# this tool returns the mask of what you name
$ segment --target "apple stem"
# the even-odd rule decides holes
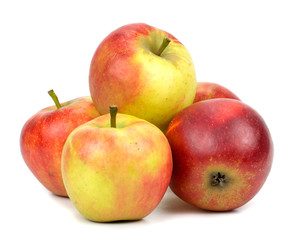
[[[118,111],[118,107],[116,105],[113,105],[111,106],[110,107],[111,124],[111,128],[116,128],[116,116]]]
[[[59,109],[62,107],[58,99],[58,98],[53,90],[49,90],[51,91],[48,91],[49,96],[50,95],[54,102],[58,110]]]
[[[169,44],[171,41],[168,37],[164,37],[163,41],[161,45],[156,54],[156,55],[160,56]]]

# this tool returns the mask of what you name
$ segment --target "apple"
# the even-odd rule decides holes
[[[199,102],[198,102],[186,108],[174,117],[165,133],[171,146],[173,157],[173,172],[170,184],[170,188],[178,197],[191,204],[203,209],[217,211],[225,211],[234,209],[243,205],[253,198],[261,188],[266,180],[271,168],[273,156],[273,145],[271,136],[268,128],[263,119],[254,109],[240,101],[231,99],[213,99]]]
[[[53,90],[52,89],[49,93],[56,105],[45,108],[41,110],[31,117],[24,125],[21,132],[20,141],[21,152],[24,160],[28,167],[35,176],[48,190],[57,195],[62,196],[67,196],[67,194],[63,183],[61,171],[61,157],[64,144],[70,132],[80,125],[99,116],[99,115],[90,97],[82,97],[60,104],[58,99]]]
[[[173,36],[166,32],[143,23],[136,23],[123,26],[112,32],[101,42],[93,56],[90,67],[89,80],[89,86],[92,99],[98,111],[102,114],[108,113],[108,106],[112,104],[117,104],[120,113],[129,114],[148,121],[154,124],[164,131],[173,117],[182,109],[192,104],[195,96],[196,86],[196,78],[195,71],[192,59],[186,48]]]
[[[169,144],[164,134],[154,125],[146,121],[133,116],[122,114],[117,114],[116,120],[117,107],[110,107],[111,116],[106,114],[76,128],[69,136],[64,146],[62,157],[62,170],[63,180],[69,197],[79,212],[86,218],[92,221],[99,222],[108,222],[124,220],[137,220],[146,216],[152,212],[161,200],[166,191],[170,181],[172,170],[172,156]]]
[[[205,100],[219,98],[228,98],[233,99],[240,100],[233,92],[219,84],[210,82],[198,82],[197,85],[196,95],[195,96],[194,103]]]

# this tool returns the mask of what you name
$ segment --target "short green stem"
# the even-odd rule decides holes
[[[50,95],[54,102],[58,110],[59,109],[62,107],[54,91],[53,90],[49,90],[51,91],[48,91],[49,96]]]
[[[111,107],[110,105],[110,109],[111,123],[110,121],[111,125],[111,128],[116,128],[116,116],[118,111],[118,107],[116,105],[112,105]]]
[[[161,45],[156,54],[156,55],[160,56],[169,44],[171,41],[168,37],[164,37],[163,41]]]

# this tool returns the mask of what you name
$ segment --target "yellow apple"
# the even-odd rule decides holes
[[[166,191],[170,181],[172,169],[172,156],[169,144],[165,136],[157,127],[150,123],[130,115],[118,114],[116,119],[112,111],[111,122],[109,114],[101,116],[75,129],[69,136],[64,146],[62,157],[62,174],[64,183],[68,194],[74,205],[83,216],[90,220],[100,222],[106,222],[124,220],[135,220],[140,219],[151,213],[159,203]]]
[[[101,42],[93,56],[90,68],[89,81],[91,96],[96,107],[101,114],[107,113],[109,105],[115,104],[119,107],[119,112],[139,117],[152,123],[164,131],[173,117],[184,108],[192,104],[195,96],[196,88],[196,78],[195,71],[192,59],[186,48],[172,35],[164,31],[142,23],[126,25],[112,32]]]

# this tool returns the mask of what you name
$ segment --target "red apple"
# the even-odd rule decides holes
[[[193,103],[196,89],[196,79],[194,65],[191,57],[185,46],[169,33],[146,24],[138,23],[123,26],[109,34],[101,43],[98,47],[92,59],[89,76],[89,84],[91,96],[98,111],[102,114],[108,113],[108,106],[115,103],[118,107],[120,113],[132,115],[148,121],[154,124],[163,131],[165,131],[169,123],[176,114],[183,109]]]
[[[194,103],[197,102],[210,99],[221,98],[228,98],[233,99],[240,100],[235,94],[228,89],[216,83],[206,82],[198,82]]]
[[[121,114],[117,114],[116,120],[117,107],[111,107],[111,119],[109,114],[101,116],[75,129],[69,136],[64,146],[62,157],[62,173],[64,182],[69,196],[75,206],[81,214],[90,220],[100,222],[105,222],[123,220],[135,220],[140,219],[151,213],[159,203],[163,197],[168,187],[170,181],[172,170],[172,156],[170,146],[164,134],[154,125],[144,120],[129,115]]]
[[[167,130],[166,135],[170,143],[173,155],[174,168],[170,186],[173,192],[179,197],[189,203],[203,209],[218,211],[222,211],[234,209],[243,205],[253,198],[261,188],[266,180],[271,168],[273,155],[273,145],[270,133],[262,117],[253,109],[240,101],[229,99],[212,99],[193,104],[177,114],[170,124]]]
[[[60,104],[52,89],[49,93],[55,102],[56,106],[47,107],[38,112],[29,119],[22,128],[20,139],[20,143],[21,151],[24,161],[35,176],[48,190],[57,195],[62,196],[67,196],[67,194],[63,183],[61,171],[61,157],[64,144],[69,134],[78,126],[95,118],[99,115],[90,97],[82,97]]]

